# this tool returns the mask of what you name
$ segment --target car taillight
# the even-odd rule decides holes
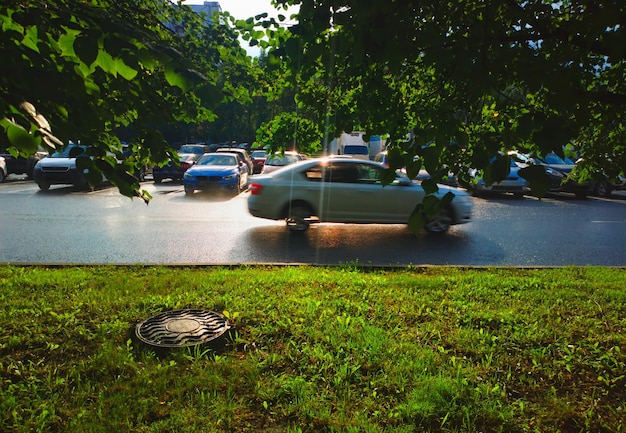
[[[253,195],[258,195],[260,194],[262,189],[262,185],[254,183],[253,183],[249,185],[250,194]]]
[[[181,165],[181,168],[186,170],[187,169],[191,167],[191,164],[190,164],[186,162],[181,162],[180,167]]]

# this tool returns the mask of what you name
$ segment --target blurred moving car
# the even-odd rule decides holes
[[[87,154],[87,146],[71,143],[60,151],[58,151],[47,157],[40,160],[34,167],[33,176],[34,180],[42,191],[48,191],[51,185],[61,184],[68,185],[72,185],[78,189],[90,189],[87,177],[88,169],[81,170],[77,168],[77,158],[82,157],[89,157]]]
[[[407,224],[416,206],[421,203],[426,195],[422,187],[398,171],[396,179],[390,184],[383,186],[381,181],[386,168],[377,162],[346,158],[318,158],[296,163],[268,175],[257,176],[251,181],[247,208],[253,216],[275,220],[286,219],[288,228],[292,230],[306,230],[311,222],[362,223]],[[426,217],[425,230],[435,233],[446,232],[451,225],[470,222],[473,201],[468,193],[458,189],[442,186],[436,196],[440,198],[450,191],[455,198],[435,216]]]
[[[6,175],[13,174],[25,174],[28,178],[32,179],[35,165],[43,158],[47,157],[47,153],[41,150],[38,151],[33,155],[27,158],[21,156],[15,157],[6,149],[0,149],[0,157],[5,158],[6,168]]]
[[[7,167],[5,158],[0,156],[0,182],[2,182],[6,179],[7,173]]]
[[[261,174],[268,174],[279,169],[303,160],[303,156],[294,151],[286,151],[283,153],[276,153],[268,157],[265,162]]]
[[[520,162],[516,162],[514,158],[509,158],[509,173],[506,178],[490,185],[487,185],[483,177],[476,178],[477,174],[477,170],[472,170],[471,174],[476,180],[475,188],[476,194],[482,194],[490,192],[497,193],[511,193],[518,198],[530,192],[528,181],[520,176],[519,175],[519,171],[520,169],[528,166],[528,164]]]
[[[251,158],[253,163],[253,169],[252,173],[255,174],[261,173],[264,165],[267,158],[267,154],[266,150],[260,149],[256,149],[258,150],[253,150],[251,154]]]
[[[220,148],[215,151],[220,152],[233,153],[239,155],[240,159],[245,162],[248,167],[249,173],[253,173],[254,167],[252,159],[246,150],[242,148],[232,147],[228,148]]]
[[[237,194],[248,187],[249,177],[249,171],[248,167],[238,154],[219,152],[205,154],[191,167],[184,173],[184,186],[185,194],[189,195],[193,194],[196,190],[207,191],[224,190],[233,191]]]
[[[165,179],[171,179],[175,181],[181,181],[186,170],[195,164],[196,161],[205,153],[209,153],[210,149],[208,145],[202,144],[185,144],[180,146],[178,153],[180,164],[176,165],[171,161],[163,167],[155,166],[152,173],[154,183],[160,183]]]

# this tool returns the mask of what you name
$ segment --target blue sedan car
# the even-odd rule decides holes
[[[221,153],[206,153],[194,165],[185,172],[183,180],[185,193],[188,195],[193,194],[196,190],[207,191],[224,190],[239,193],[248,187],[249,179],[249,169],[247,165],[237,154]]]

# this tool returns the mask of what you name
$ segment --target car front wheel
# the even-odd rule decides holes
[[[39,183],[38,185],[40,189],[40,190],[44,191],[48,191],[50,187],[50,184],[44,183]]]
[[[453,217],[452,212],[450,208],[445,208],[432,218],[427,218],[424,226],[425,230],[431,233],[444,233],[448,231],[453,222]]]
[[[603,180],[602,180],[597,183],[595,190],[596,195],[603,197],[609,197],[611,194],[611,189],[607,181]]]

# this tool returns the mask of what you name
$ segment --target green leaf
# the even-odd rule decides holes
[[[121,58],[115,59],[117,73],[124,78],[129,81],[133,80],[137,75],[138,71],[127,65]]]
[[[500,155],[484,169],[484,180],[487,185],[491,185],[504,179],[509,175],[510,171],[510,160],[508,156]]]
[[[549,175],[545,171],[545,167],[538,165],[532,165],[521,169],[518,171],[519,176],[527,180],[531,189],[531,194],[536,197],[541,198],[550,190],[551,182]]]
[[[69,32],[60,36],[58,42],[60,48],[63,56],[68,56],[72,57],[76,55],[74,48],[74,43],[76,39],[78,32],[68,31]]]
[[[432,178],[428,178],[430,179],[424,179],[421,183],[422,188],[423,188],[427,195],[431,194],[435,194],[438,190],[438,186],[436,180]]]
[[[104,71],[117,77],[117,64],[115,60],[114,60],[109,53],[103,50],[99,50],[97,57],[95,61],[95,66],[100,67]]]
[[[10,122],[6,129],[7,138],[8,138],[12,145],[19,149],[21,153],[22,152],[30,152],[34,153],[37,149],[41,142],[41,138],[37,137],[29,133],[25,129],[20,126]]]
[[[423,228],[426,222],[426,218],[424,214],[422,205],[418,205],[409,217],[408,224],[409,229],[415,234],[419,234],[419,233]]]
[[[166,79],[169,84],[180,88],[185,92],[190,90],[193,86],[207,80],[203,76],[196,71],[190,70],[180,70],[173,67],[168,67],[165,72]]]
[[[74,40],[73,48],[75,53],[79,58],[83,62],[87,65],[91,65],[95,61],[98,56],[98,41],[92,37],[84,36],[81,35]]]
[[[40,53],[38,45],[40,41],[38,37],[38,31],[37,27],[33,26],[28,28],[22,41],[23,45],[30,48],[34,51]]]

